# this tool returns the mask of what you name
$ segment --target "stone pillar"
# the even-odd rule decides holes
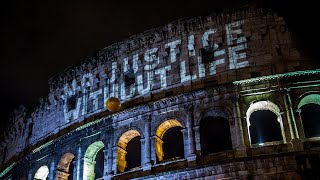
[[[299,132],[297,126],[297,122],[293,111],[291,99],[289,91],[291,90],[289,89],[285,89],[284,92],[286,94],[283,94],[284,99],[284,103],[287,111],[287,116],[290,132],[291,138],[292,138],[290,142],[294,151],[303,151],[303,145],[299,138],[301,134],[303,137],[305,133],[301,133],[301,128],[299,130],[300,130],[300,134]],[[302,125],[301,119],[298,123],[299,123],[299,127],[304,127]]]
[[[196,152],[199,156],[201,153],[201,146],[200,137],[200,133],[199,128],[201,127],[197,126],[195,126],[193,127],[195,135],[195,140],[194,138],[195,142],[196,148],[195,146],[196,150]]]
[[[33,180],[33,174],[31,170],[29,170],[28,175],[28,180]],[[29,168],[31,169],[30,166]]]
[[[186,157],[187,161],[194,161],[196,158],[195,146],[195,142],[194,133],[192,128],[193,124],[193,106],[190,106],[186,108],[187,115],[186,120],[186,129],[187,141],[184,142],[184,148],[188,151],[184,151],[188,154],[185,154],[185,159]]]
[[[144,171],[145,170],[150,170],[151,168],[150,157],[151,159],[150,150],[150,133],[151,129],[150,122],[151,119],[149,115],[148,117],[144,118],[145,119],[144,132],[144,139],[141,139],[141,165]]]
[[[155,135],[150,138],[151,140],[151,164],[156,164],[157,162],[156,146],[156,142],[158,137]]]
[[[243,157],[247,155],[246,150],[248,148],[250,148],[249,134],[248,133],[247,126],[242,124],[241,112],[239,102],[239,97],[238,99],[237,95],[233,101],[235,105],[234,108],[234,117],[237,124],[236,124],[237,126],[236,127],[238,131],[236,139],[238,137],[237,144],[233,149],[235,149],[235,156],[238,157]],[[246,137],[245,135],[246,133]]]
[[[235,103],[236,116],[235,117],[239,127],[240,131],[239,130],[240,136],[240,140],[242,145],[243,143],[243,146],[236,149],[242,149],[242,148],[246,149],[247,148],[251,148],[251,143],[249,137],[250,136],[248,127],[247,126],[247,120],[242,118],[241,110],[239,100],[240,98],[237,94],[234,101]]]
[[[104,152],[103,150],[104,154],[104,174],[103,179],[106,180],[112,179],[112,162],[113,164],[112,157],[112,147],[111,138],[109,143],[105,143],[106,145]]]
[[[184,152],[184,158],[187,159],[189,155],[189,149],[188,145],[189,147],[188,143],[189,144],[188,140],[189,142],[188,135],[188,129],[184,128],[185,129],[181,129],[182,135],[183,133],[183,138]]]
[[[52,159],[50,164],[49,175],[49,180],[54,180],[55,168],[55,163],[54,159]]]
[[[112,170],[113,174],[116,174],[117,172],[117,154],[118,146],[117,145],[113,147],[112,148]]]
[[[284,101],[284,103],[286,111],[287,122],[289,127],[289,131],[291,132],[285,134],[290,134],[291,139],[287,139],[287,142],[289,142],[293,139],[296,139],[298,135],[296,129],[295,123],[294,121],[294,117],[292,111],[291,103],[290,96],[288,92],[289,91],[288,89],[284,89],[284,92],[283,90],[282,94]],[[284,121],[283,124],[284,126]]]
[[[70,163],[73,163],[74,167],[72,174],[73,172],[73,180],[77,180],[77,175],[76,177],[77,173],[77,169],[75,168],[77,168],[76,161],[74,160]]]
[[[103,151],[104,157],[103,155],[104,159],[104,165],[103,168],[104,166],[103,171],[103,178],[106,174],[107,176],[108,162],[108,150],[106,146],[105,149]]]
[[[78,150],[76,160],[76,180],[82,180],[84,179],[83,175],[84,167],[84,161],[82,149],[82,144],[80,141],[78,145]]]

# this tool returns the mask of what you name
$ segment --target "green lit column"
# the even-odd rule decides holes
[[[298,132],[296,123],[294,114],[293,112],[291,98],[289,93],[290,89],[289,88],[287,89],[286,87],[284,94],[285,92],[284,99],[287,112],[287,116],[290,129],[290,132],[292,139],[296,139],[299,138],[299,134]]]
[[[246,156],[246,148],[249,147],[250,147],[250,144],[247,137],[247,142],[246,144],[246,140],[244,136],[244,132],[247,132],[246,129],[244,131],[244,127],[241,118],[241,114],[239,102],[239,95],[235,95],[235,96],[232,100],[234,104],[234,117],[237,124],[236,124],[238,128],[237,138],[237,140],[238,138],[236,147],[232,147],[234,148],[236,152],[236,156],[241,157]]]
[[[291,141],[292,147],[294,151],[298,151],[303,150],[303,146],[299,138],[299,134],[295,118],[292,106],[292,103],[290,95],[290,88],[285,88],[283,92],[284,103],[285,105],[288,123],[291,137]]]

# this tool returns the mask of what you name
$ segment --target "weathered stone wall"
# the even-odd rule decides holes
[[[290,152],[303,151],[304,147],[299,138],[304,138],[303,126],[301,122],[297,107],[300,101],[306,94],[319,93],[318,79],[319,70],[290,73],[300,69],[300,55],[290,38],[290,34],[283,19],[275,14],[258,9],[247,8],[241,10],[174,22],[162,27],[156,28],[134,36],[105,48],[95,56],[86,58],[80,65],[69,68],[49,81],[50,92],[47,98],[41,100],[39,105],[29,116],[23,107],[16,111],[11,120],[10,127],[1,146],[3,152],[1,166],[2,173],[13,163],[16,176],[32,179],[38,168],[45,164],[49,167],[49,179],[54,179],[57,171],[56,167],[61,157],[68,151],[75,156],[76,177],[81,179],[83,175],[84,152],[93,143],[100,140],[104,145],[106,178],[116,178],[147,176],[154,179],[149,173],[160,173],[158,178],[225,177],[254,178],[269,177],[268,172],[281,179],[287,173],[298,179],[296,162],[293,162]],[[248,130],[247,111],[256,102],[271,102],[280,109],[277,116],[281,119],[283,142],[264,147],[257,147],[251,144]],[[232,147],[232,151],[206,157],[206,161],[201,155],[199,127],[201,119],[207,113],[213,113],[227,118],[230,127]],[[156,131],[160,124],[169,119],[174,119],[181,124],[184,144],[184,159],[176,162],[159,165],[156,156]],[[122,134],[131,129],[138,131],[141,135],[142,167],[135,172],[117,175],[117,145]],[[260,162],[240,158],[263,155],[270,155],[269,159],[262,163],[270,165],[261,169],[239,165],[240,169],[226,171],[238,163],[250,163],[260,167]],[[121,111],[113,113],[107,110],[104,104],[109,97],[118,97],[122,103]],[[277,169],[273,154],[283,153],[283,164],[289,165],[282,169]],[[230,164],[211,165],[226,159],[232,159]],[[178,171],[171,174],[172,169],[181,169]],[[304,77],[311,81],[304,83]],[[187,171],[181,170],[186,167],[191,168]],[[169,175],[161,172],[171,171]],[[287,162],[286,156],[290,156]]]

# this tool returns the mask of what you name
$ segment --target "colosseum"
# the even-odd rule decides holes
[[[9,120],[10,125],[4,134],[0,149],[0,179],[9,180],[57,179],[66,180],[119,179],[319,179],[320,164],[320,66],[303,56],[291,35],[283,18],[272,12],[251,7],[247,7],[234,10],[227,10],[209,15],[187,19],[182,19],[141,33],[107,47],[53,77],[49,80],[50,92],[31,113],[27,113],[26,108],[20,106]],[[120,109],[110,110],[105,103],[112,97],[121,101]]]

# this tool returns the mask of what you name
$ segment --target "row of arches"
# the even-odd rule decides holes
[[[184,145],[182,129],[183,129],[183,125],[176,119],[170,119],[160,124],[156,132],[155,145],[157,162],[160,163],[184,158]],[[202,137],[203,139],[201,145],[204,149],[203,154],[208,154],[232,149],[229,123],[228,119],[219,116],[214,117],[206,115],[201,126]],[[141,135],[137,130],[131,129],[122,134],[119,139],[117,145],[117,172],[121,173],[141,167]],[[102,141],[97,141],[93,143],[86,149],[83,160],[84,163],[83,174],[84,179],[95,179],[103,177],[105,159],[104,154],[105,146]],[[68,152],[61,157],[57,166],[56,179],[72,180],[75,173],[74,169],[75,157],[73,154]],[[43,166],[38,169],[33,179],[46,179],[49,173],[49,169],[47,166]],[[220,143],[218,144],[214,143],[206,136],[213,133],[219,136],[220,134]],[[224,127],[222,131],[218,128],[222,123]]]
[[[249,139],[251,145],[261,145],[268,144],[269,142],[273,142],[286,143],[286,138],[285,131],[283,122],[282,117],[283,112],[280,111],[279,107],[275,104],[269,101],[259,101],[251,104],[247,111],[246,116]],[[297,134],[303,134],[303,138],[316,138],[320,137],[320,122],[319,118],[320,110],[320,94],[310,94],[301,99],[297,107],[297,113],[299,117],[292,123],[295,123],[300,120],[299,128],[301,132]],[[294,119],[294,112],[292,112],[293,117]],[[289,109],[288,111],[294,111]]]
[[[285,143],[285,136],[282,118],[282,113],[277,105],[269,101],[260,101],[251,104],[246,113],[246,119],[249,138],[251,145],[262,145],[271,142],[276,142]],[[224,113],[219,113],[210,111],[203,115],[200,121],[199,128],[201,155],[206,155],[233,149],[229,117]],[[185,127],[176,119],[170,119],[161,123],[158,127],[155,133],[155,145],[156,162],[159,163],[180,159],[185,157],[184,136],[182,132]],[[117,142],[116,153],[116,172],[120,173],[140,168],[142,164],[142,143],[143,135],[137,129],[130,129],[122,134]],[[298,105],[298,109],[306,138],[316,137],[320,137],[320,123],[318,116],[320,113],[320,95],[309,95],[302,99]],[[84,179],[95,179],[103,177],[105,168],[105,144],[101,141],[96,141],[87,148],[84,155],[84,162],[83,175]],[[61,158],[57,167],[56,179],[73,179],[75,172],[73,167],[75,156],[71,153],[66,153]],[[48,176],[49,170],[47,166],[39,167],[33,179],[44,179]]]

